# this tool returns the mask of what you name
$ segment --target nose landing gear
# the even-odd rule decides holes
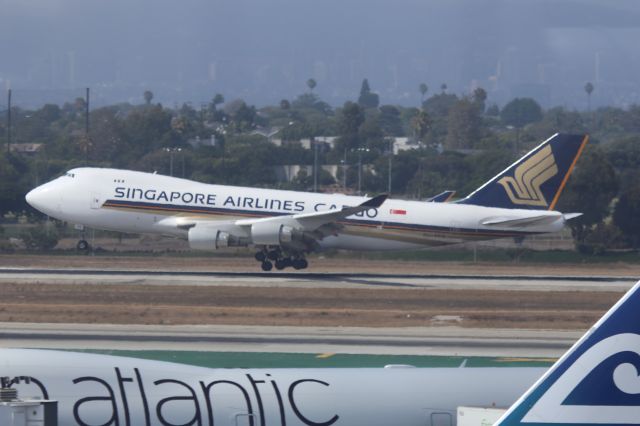
[[[76,246],[76,248],[78,251],[87,252],[90,250],[90,246],[88,242],[86,240],[82,239],[80,240],[79,240]]]

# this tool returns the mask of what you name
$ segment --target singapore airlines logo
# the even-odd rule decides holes
[[[607,338],[595,344],[577,359],[546,391],[535,403],[522,419],[520,424],[533,423],[558,424],[583,424],[636,425],[640,424],[640,378],[636,366],[630,362],[621,362],[606,375],[615,388],[606,391],[600,382],[595,388],[590,389],[591,402],[587,404],[568,403],[566,398],[584,382],[588,375],[609,358],[622,353],[630,353],[636,356],[640,355],[640,335],[629,333],[622,333]],[[612,402],[611,392],[624,397],[627,401]],[[604,394],[601,403],[596,402],[600,394]]]
[[[509,176],[501,178],[497,183],[503,186],[512,203],[520,205],[541,206],[547,206],[548,204],[540,188],[543,183],[550,179],[558,173],[558,169],[550,145],[547,145],[530,158],[517,167],[514,173],[514,177]]]

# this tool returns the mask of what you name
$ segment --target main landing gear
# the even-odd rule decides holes
[[[308,261],[301,255],[287,256],[283,254],[282,250],[277,248],[275,249],[263,249],[255,254],[255,259],[259,262],[261,262],[261,267],[263,271],[271,271],[274,265],[277,270],[282,270],[288,267],[292,267],[297,270],[308,268]]]

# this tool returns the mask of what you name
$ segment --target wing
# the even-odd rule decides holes
[[[339,210],[333,210],[273,217],[250,219],[242,219],[235,222],[236,225],[246,227],[254,226],[255,224],[276,223],[283,225],[292,226],[300,230],[311,232],[316,230],[322,226],[334,223],[347,217],[367,210],[373,208],[379,208],[389,195],[383,194],[372,198],[356,206],[344,207]]]
[[[257,245],[266,245],[271,246],[284,245],[297,250],[312,250],[318,247],[317,241],[328,235],[338,234],[343,229],[339,221],[355,214],[374,208],[380,207],[387,198],[387,193],[369,199],[357,206],[346,206],[339,210],[334,210],[257,218],[241,219],[233,219],[221,221],[214,221],[203,218],[193,217],[169,217],[158,222],[158,226],[188,231],[190,241],[200,232],[203,240],[212,240],[221,231],[236,238],[244,238],[247,243]]]

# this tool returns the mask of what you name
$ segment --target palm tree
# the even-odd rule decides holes
[[[306,83],[309,88],[311,93],[312,93],[314,89],[317,85],[317,83],[313,78],[309,78]]]
[[[443,83],[440,87],[443,94],[446,92],[447,88],[447,84],[445,83]]]
[[[149,106],[154,96],[152,92],[150,90],[146,90],[145,92],[144,90],[143,96],[146,104]]]
[[[590,82],[587,82],[584,87],[585,92],[587,93],[588,99],[588,111],[590,114],[591,110],[591,95],[594,89],[594,85]]]
[[[428,86],[424,83],[422,83],[419,85],[419,89],[421,94],[421,105],[424,101],[424,98],[428,90]]]

